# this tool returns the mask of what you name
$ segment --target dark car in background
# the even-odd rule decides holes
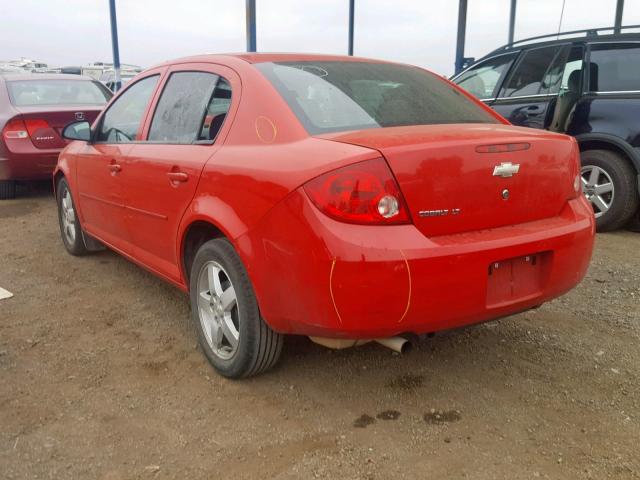
[[[513,124],[565,133],[575,137],[581,150],[581,171],[583,192],[593,207],[599,232],[621,228],[638,214],[640,177],[640,33],[601,34],[612,29],[595,29],[533,38],[516,42],[493,51],[456,76],[452,80],[501,114]],[[633,25],[624,29],[640,28]]]
[[[0,200],[14,198],[16,181],[30,181],[50,178],[57,162],[58,155],[67,142],[61,135],[63,128],[71,122],[82,120],[92,122],[113,94],[99,82],[84,76],[57,74],[0,75]]]

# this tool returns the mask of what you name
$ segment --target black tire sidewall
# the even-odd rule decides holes
[[[232,245],[225,239],[214,239],[203,244],[198,251],[192,266],[190,276],[190,296],[193,325],[197,332],[200,345],[211,364],[221,375],[231,378],[239,378],[248,375],[258,353],[260,325],[261,320],[257,301],[251,283],[238,255]],[[233,357],[229,359],[222,359],[215,354],[208,344],[201,325],[198,310],[198,279],[204,265],[211,260],[217,262],[225,271],[232,283],[236,294],[239,319],[239,342],[238,347]]]
[[[70,190],[66,179],[63,178],[58,181],[56,189],[56,198],[58,210],[58,215],[59,227],[62,241],[67,251],[71,254],[77,256],[85,254],[87,251],[82,238],[82,231],[77,213],[76,206],[71,190]],[[73,244],[69,243],[64,232],[64,228],[62,220],[62,198],[65,191],[69,191],[70,197],[74,209],[75,219],[74,227],[75,231],[75,239]]]
[[[638,207],[638,194],[636,183],[637,176],[629,163],[617,153],[605,150],[588,150],[581,153],[581,166],[596,166],[602,168],[610,176],[614,186],[614,200],[608,211],[603,215],[596,219],[597,231],[602,232],[615,230],[624,226],[632,217]]]

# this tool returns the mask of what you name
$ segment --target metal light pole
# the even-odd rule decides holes
[[[459,3],[458,24],[457,31],[456,56],[455,61],[455,74],[458,74],[463,69],[464,57],[464,51],[466,28],[467,4],[467,0],[460,0]]]
[[[348,55],[353,57],[354,47],[354,26],[355,4],[355,0],[349,0],[349,34]]]
[[[514,38],[515,25],[516,15],[516,8],[517,0],[511,0],[510,11],[509,29],[508,38],[508,43],[509,45],[513,44]]]
[[[256,44],[256,0],[246,0],[246,32],[247,52],[256,52],[257,47]]]
[[[120,69],[119,46],[118,41],[117,26],[116,11],[115,0],[109,0],[110,16],[113,61],[114,71],[114,91],[119,90],[121,85]]]

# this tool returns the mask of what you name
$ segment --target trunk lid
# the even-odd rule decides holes
[[[45,109],[41,106],[27,107],[14,107],[20,114],[13,119],[19,119],[24,121],[31,140],[35,147],[41,149],[47,149],[62,148],[69,142],[62,138],[62,132],[65,126],[75,121],[86,120],[91,124],[96,119],[102,108],[101,106],[92,105],[88,106],[79,105],[70,107],[62,106],[58,106],[54,107],[49,110]]]
[[[492,228],[558,216],[569,198],[575,198],[574,180],[578,173],[578,146],[571,137],[542,131],[505,125],[483,124],[455,124],[384,128],[330,134],[319,136],[328,140],[363,146],[378,150],[386,159],[398,182],[416,227],[427,236],[445,235]]]

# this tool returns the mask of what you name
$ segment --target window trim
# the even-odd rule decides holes
[[[557,49],[546,68],[543,77],[546,73],[557,56],[563,47],[568,46],[572,47],[574,42],[563,42],[558,44],[538,46],[521,50],[517,63],[514,63],[510,69],[509,76],[503,80],[503,84],[498,92],[498,94],[502,92],[505,82],[508,82],[516,71],[526,56],[526,54],[534,50],[546,48],[555,48]],[[504,100],[522,98],[532,98],[547,96],[551,97],[559,95],[556,93],[554,94],[536,94],[516,96],[497,96],[494,100]]]
[[[614,95],[618,95],[628,93],[640,93],[640,90],[591,90],[590,79],[591,81],[591,61],[592,45],[605,45],[609,44],[614,45],[640,44],[640,41],[627,40],[629,41],[592,41],[587,43],[587,53],[585,59],[587,66],[586,72],[587,72],[586,78],[588,85],[583,85],[583,92],[586,94],[603,96]]]
[[[92,129],[89,144],[114,145],[144,143],[137,139],[124,143],[110,143],[106,141],[98,141],[96,139],[103,125],[104,119],[109,111],[117,102],[124,93],[138,83],[154,76],[158,77],[158,80],[150,97],[147,105],[141,119],[140,125],[141,129],[145,124],[149,107],[153,104],[158,86],[162,82],[165,71],[163,70],[159,71],[155,70],[146,75],[131,83],[117,93],[108,104],[99,117],[95,124],[95,128]]]

